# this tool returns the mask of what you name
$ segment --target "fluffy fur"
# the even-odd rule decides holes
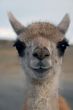
[[[18,36],[17,40],[15,44],[17,50],[20,57],[22,66],[25,74],[26,76],[26,80],[29,86],[28,88],[29,88],[28,92],[26,96],[27,101],[25,101],[25,103],[24,110],[69,110],[67,105],[62,97],[59,97],[58,91],[59,83],[59,76],[61,72],[62,59],[64,54],[63,54],[65,50],[68,45],[66,41],[64,36],[69,26],[70,22],[69,16],[67,15],[66,15],[58,26],[55,26],[51,24],[46,22],[42,22],[34,23],[26,27],[25,27],[15,19],[15,18],[10,12],[9,15],[9,19],[12,26],[14,30]],[[37,55],[42,56],[40,57],[45,56],[43,60],[38,59],[38,57],[34,56],[33,53],[35,52],[36,48],[39,50],[36,54]],[[46,52],[47,49],[47,54]],[[44,50],[45,48],[45,52]],[[17,42],[18,41],[20,42]]]
[[[59,110],[70,110],[70,109],[67,102],[66,101],[63,97],[59,97],[59,103],[58,101],[59,105]],[[28,110],[28,106],[27,102],[28,104],[27,100],[26,103],[24,105],[23,110]]]

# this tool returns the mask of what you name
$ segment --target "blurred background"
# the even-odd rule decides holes
[[[72,32],[73,26],[73,0],[34,0],[28,1],[30,0],[0,0],[0,110],[21,110],[21,108],[22,108],[25,96],[25,78],[17,56],[17,53],[14,47],[13,48],[13,43],[16,39],[17,37],[10,25],[8,19],[7,15],[8,11],[11,11],[16,16],[18,20],[22,22],[25,26],[33,22],[38,21],[48,21],[56,25],[58,25],[58,24],[67,12],[69,14],[71,21],[71,23],[68,31],[65,37],[69,40],[70,47],[66,50],[63,61],[63,73],[61,74],[60,89],[60,94],[64,96],[67,100],[72,108],[73,108],[73,57],[72,59],[73,55],[73,30]]]

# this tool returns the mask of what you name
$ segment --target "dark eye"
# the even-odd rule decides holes
[[[13,46],[15,46],[17,50],[20,57],[23,57],[24,53],[24,50],[26,47],[25,43],[19,40],[17,40]]]
[[[65,51],[66,47],[69,46],[68,41],[65,39],[63,39],[63,40],[57,43],[57,46],[59,53],[60,56],[63,56]]]

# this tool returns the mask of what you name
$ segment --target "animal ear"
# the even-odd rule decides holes
[[[59,26],[57,26],[60,31],[64,34],[65,34],[68,28],[70,23],[70,19],[68,14],[66,14],[62,20],[58,25]]]
[[[8,12],[8,14],[9,20],[13,28],[17,35],[18,35],[24,31],[25,31],[25,27],[17,20],[11,12]]]

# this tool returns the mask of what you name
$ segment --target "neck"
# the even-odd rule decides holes
[[[31,81],[31,87],[28,98],[29,99],[27,103],[28,105],[28,110],[59,110],[58,103],[58,78],[59,80],[58,76],[55,76],[51,81],[48,79],[47,79],[44,81],[37,81],[35,80]]]

